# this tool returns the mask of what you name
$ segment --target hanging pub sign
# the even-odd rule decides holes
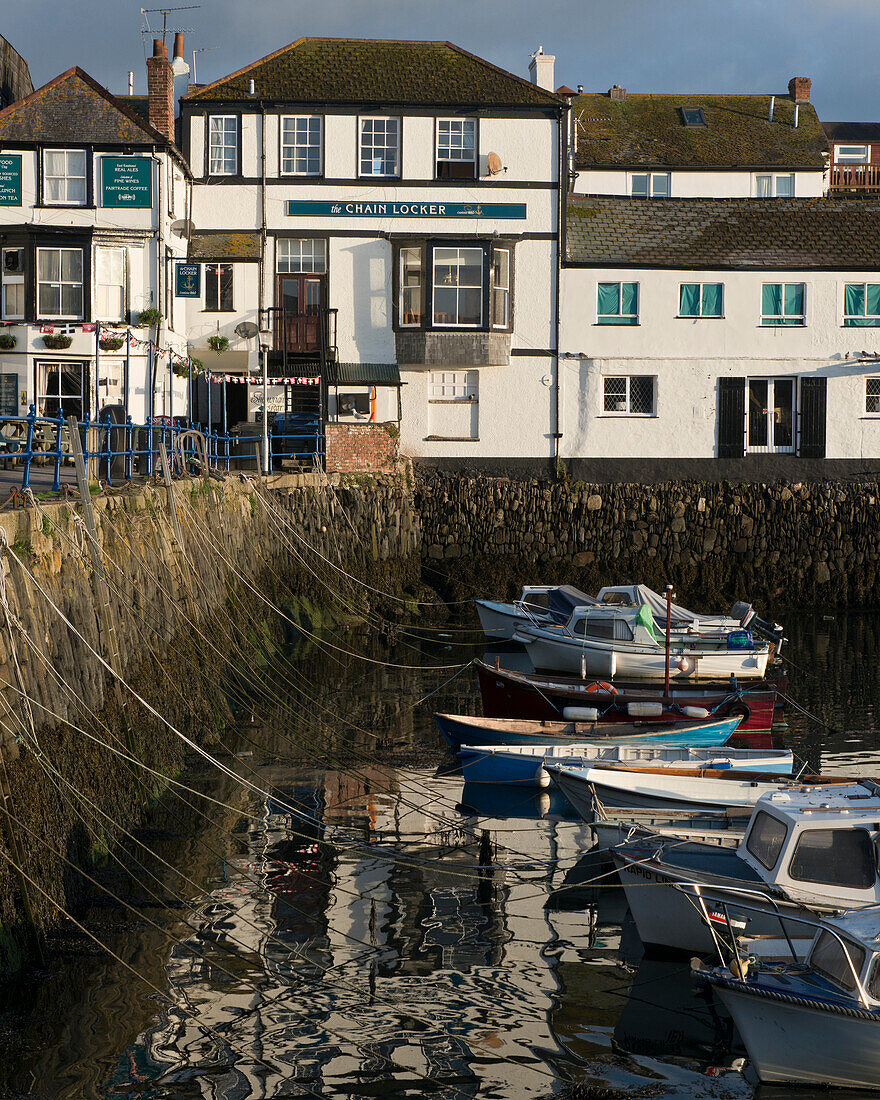
[[[176,266],[176,296],[187,298],[200,298],[200,281],[201,265],[197,263],[178,262]]]
[[[0,205],[21,205],[22,200],[21,193],[21,171],[22,159],[20,155],[13,155],[5,154],[0,156]]]
[[[122,157],[102,156],[101,161],[101,201],[103,207],[122,208],[150,208],[152,204],[152,163],[149,158],[139,157]]]
[[[309,201],[289,200],[285,203],[287,216],[330,217],[388,217],[462,219],[526,219],[526,203],[493,203],[475,202],[455,203],[442,201],[414,201],[410,202],[346,200],[326,201]]]

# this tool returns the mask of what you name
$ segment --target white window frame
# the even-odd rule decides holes
[[[630,197],[639,198],[666,198],[671,197],[671,173],[653,172],[632,172],[630,176]],[[635,191],[635,180],[641,178],[646,178],[646,193],[642,194]],[[665,181],[665,191],[661,191],[659,195],[655,193],[656,189],[656,181],[661,179]]]
[[[403,328],[423,328],[425,319],[423,304],[424,299],[425,265],[424,248],[419,244],[409,246],[401,246],[398,259],[399,267],[399,308],[398,325]],[[406,268],[404,260],[407,253],[415,253],[418,257],[419,265],[419,284],[406,284],[404,280]],[[407,300],[406,289],[418,291],[419,306],[418,319],[414,321],[409,321],[405,319],[407,315],[406,304]]]
[[[207,172],[208,176],[234,176],[238,174],[239,151],[239,135],[238,116],[233,114],[217,114],[207,116],[207,151],[208,157]],[[232,145],[225,140],[217,147],[224,152],[231,148],[233,153],[231,169],[225,167],[226,156],[223,157],[224,166],[217,169],[214,166],[214,138],[215,134],[212,125],[215,120],[221,120],[225,123],[232,121]],[[227,138],[227,129],[224,124],[223,136]]]
[[[839,164],[865,164],[869,163],[870,157],[870,146],[867,144],[835,144],[834,149],[834,163]]]
[[[753,181],[754,198],[794,198],[796,195],[796,190],[795,173],[780,173],[760,172],[754,174]],[[790,193],[781,197],[778,193],[778,187],[780,179],[790,180]],[[759,195],[760,179],[770,179],[770,195]]]
[[[724,319],[725,301],[725,286],[724,282],[692,280],[685,280],[679,284],[679,306],[677,318],[691,320],[714,319],[712,320]],[[700,287],[699,313],[695,314],[685,314],[681,312],[681,288],[686,285],[696,285]],[[721,287],[721,312],[717,314],[703,314],[703,288],[708,285],[717,285]]]
[[[358,175],[362,177],[391,178],[399,178],[401,174],[401,151],[402,143],[401,139],[402,131],[401,118],[397,116],[373,115],[369,116],[360,116],[358,120]],[[364,171],[364,152],[366,148],[394,149],[395,163],[395,170],[391,172],[380,172],[371,167],[369,171]],[[366,126],[377,122],[394,123],[396,130],[396,142],[394,146],[386,144],[379,146],[372,144],[367,145],[364,140],[364,131]],[[374,154],[371,158],[371,165],[375,165],[376,158]],[[388,135],[386,125],[386,140]]]
[[[60,382],[62,374],[74,375],[79,370],[80,379],[79,394],[73,399],[80,402],[83,416],[90,413],[91,401],[90,372],[88,363],[75,360],[52,361],[39,359],[36,363],[36,379],[37,385],[36,404],[38,416],[45,415],[45,401],[58,401],[63,412],[64,408]],[[50,371],[58,371],[58,393],[48,393],[48,375]]]
[[[430,313],[431,327],[437,329],[453,328],[458,329],[485,330],[485,298],[487,273],[486,268],[486,247],[481,244],[465,245],[445,244],[437,241],[431,249],[431,309]],[[443,250],[455,250],[460,254],[466,251],[480,252],[480,319],[475,323],[456,321],[437,322],[437,312],[435,303],[438,286],[436,282],[437,252]],[[478,289],[472,286],[455,283],[454,286],[457,291]],[[456,316],[460,313],[457,295],[456,302]],[[463,265],[459,262],[459,268]]]
[[[477,159],[478,155],[477,146],[478,137],[477,132],[477,124],[475,119],[437,118],[436,126],[435,173],[440,179],[439,168],[440,163],[459,163],[472,165],[475,179],[477,174]],[[447,155],[441,157],[441,129],[446,126],[450,127],[445,147]],[[470,129],[472,136],[472,145],[469,156],[464,145],[464,136],[466,129]],[[461,140],[456,142],[456,136]]]
[[[798,379],[795,375],[781,376],[756,376],[746,377],[745,403],[744,440],[746,453],[789,454],[796,454],[799,434],[798,407],[800,396]],[[792,404],[791,408],[792,420],[791,443],[787,445],[778,445],[770,440],[774,438],[775,430],[773,416],[776,405],[776,383],[791,387]],[[768,442],[764,444],[750,444],[749,438],[751,403],[751,383],[767,383],[767,408],[764,413]]]
[[[327,271],[327,241],[323,238],[297,238],[279,237],[276,241],[276,274],[304,274],[325,275]],[[298,246],[295,250],[292,245]]]
[[[3,320],[24,320],[26,307],[25,273],[24,269],[18,273],[6,273],[6,254],[10,252],[19,252],[26,256],[26,249],[20,248],[3,248],[0,257],[0,263],[2,263],[2,285],[0,285],[0,308]],[[20,288],[21,300],[21,311],[8,311],[6,307],[6,287],[13,287]]]
[[[596,285],[596,325],[621,325],[626,328],[626,323],[621,320],[607,320],[607,318],[626,318],[631,328],[639,325],[639,321],[641,302],[641,289],[639,280],[629,280],[631,279],[617,280],[600,280]],[[636,286],[636,302],[637,310],[635,314],[624,314],[620,312],[616,314],[600,314],[598,308],[598,290],[600,285],[617,285],[617,290],[619,307],[622,312],[622,288],[624,284]]]
[[[603,380],[601,400],[601,415],[609,417],[624,417],[645,419],[657,417],[657,377],[652,375],[604,375]],[[632,381],[646,379],[650,381],[652,386],[652,407],[650,412],[631,411],[631,397]],[[625,407],[621,409],[606,409],[606,399],[607,395],[606,384],[610,381],[621,381],[625,381],[625,388],[623,399]]]
[[[443,370],[430,372],[428,381],[429,403],[465,403],[471,403],[477,401],[477,391],[478,381],[477,372],[473,370],[466,370],[450,371]]]
[[[86,150],[74,148],[70,149],[44,148],[42,152],[42,197],[44,205],[61,206],[86,206],[88,202],[88,159]],[[62,154],[65,158],[65,171],[63,175],[48,172],[48,157]],[[65,184],[64,190],[65,194],[63,198],[49,198],[49,180],[63,180]],[[82,180],[82,200],[72,199],[69,196],[70,183],[75,180]],[[69,172],[71,155],[82,157],[82,174]]]
[[[280,136],[280,174],[287,176],[321,177],[323,173],[323,133],[324,125],[322,115],[282,115],[279,120]],[[307,162],[310,151],[317,150],[317,168],[313,170],[299,170],[296,166],[299,150],[304,150]],[[305,144],[299,141],[298,128],[301,123],[306,123]],[[286,140],[285,128],[288,123],[293,124],[293,140]],[[311,143],[312,123],[317,123],[317,145]],[[286,155],[292,159],[295,168],[284,168]]]
[[[865,397],[864,416],[874,418],[880,418],[880,376],[873,376],[865,378]],[[876,402],[876,409],[869,408],[869,404],[873,398]],[[875,393],[870,393],[871,388],[875,390]]]
[[[768,282],[767,284],[761,283],[762,297],[762,307],[760,327],[765,328],[803,328],[807,326],[807,282],[798,283],[774,282]],[[774,285],[782,287],[782,314],[763,314],[763,289],[765,285]],[[785,290],[786,286],[801,286],[803,290],[802,296],[803,310],[802,314],[785,314]],[[786,320],[790,320],[791,324],[786,324]]]
[[[121,322],[125,320],[127,297],[127,251],[124,247],[112,246],[96,246],[94,252],[95,269],[94,274],[94,302],[93,317],[101,321]],[[121,282],[102,282],[99,277],[99,264],[102,254],[117,253],[121,259]],[[104,310],[100,301],[102,288],[118,288],[120,303],[118,316]]]
[[[62,320],[82,320],[84,315],[84,257],[82,248],[60,248],[39,247],[36,253],[37,317],[42,318]],[[59,253],[59,275],[60,277],[61,259],[61,253],[78,253],[80,257],[80,264],[82,277],[78,283],[71,280],[60,279],[40,281],[40,257],[46,253]],[[41,286],[59,286],[59,308],[63,301],[63,286],[79,286],[80,292],[80,309],[78,313],[68,314],[62,312],[52,313],[43,309]]]
[[[492,328],[502,330],[508,330],[511,326],[510,306],[511,302],[511,249],[493,247],[491,258],[491,275],[492,281],[490,299],[490,304]],[[506,284],[500,284],[496,281],[497,263],[497,257],[503,253],[506,257]],[[495,318],[498,295],[503,295],[504,307],[504,322],[496,322]]]

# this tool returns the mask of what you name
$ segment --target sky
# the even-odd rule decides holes
[[[204,0],[198,8],[170,13],[168,29],[187,29],[186,58],[195,47],[199,82],[206,82],[231,72],[304,35],[337,37],[446,39],[524,77],[530,54],[539,46],[556,55],[556,83],[603,92],[616,82],[635,92],[784,93],[792,75],[812,77],[814,102],[822,120],[880,121],[880,64],[876,58],[880,32],[879,0],[317,0]],[[135,92],[145,93],[145,60],[153,35],[140,33],[146,17],[153,31],[161,30],[162,15],[141,15],[140,2],[156,6],[160,0],[28,0],[24,4],[4,5],[0,31],[28,61],[35,88],[76,63],[114,92],[127,92],[127,72],[135,71]]]

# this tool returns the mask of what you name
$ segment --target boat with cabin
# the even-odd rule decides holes
[[[715,933],[684,886],[696,886],[701,896],[732,912],[739,912],[738,903],[754,909],[742,919],[748,935],[778,935],[778,913],[810,919],[844,909],[854,909],[880,902],[877,853],[880,848],[880,788],[871,780],[800,785],[766,795],[757,801],[744,836],[736,850],[702,843],[681,843],[670,837],[642,838],[613,847],[610,853],[623,885],[639,935],[644,943],[689,952],[711,952],[715,944]]]

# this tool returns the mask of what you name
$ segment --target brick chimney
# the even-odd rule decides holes
[[[616,84],[609,90],[608,95],[612,101],[622,101],[626,100],[627,94],[626,88]]]
[[[164,135],[169,142],[173,142],[175,133],[174,82],[174,74],[167,54],[167,50],[162,40],[155,39],[153,45],[153,56],[147,59],[148,111],[149,122],[157,130]]]
[[[809,103],[811,96],[811,79],[807,77],[793,77],[789,82],[788,87],[789,93],[792,99],[796,103]]]

